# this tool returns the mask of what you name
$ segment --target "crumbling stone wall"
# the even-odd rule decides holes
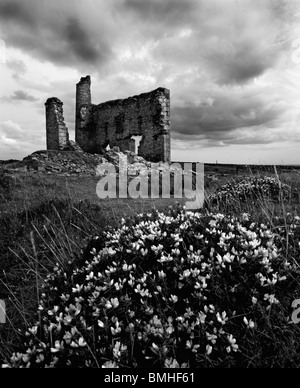
[[[81,147],[84,151],[94,153],[103,153],[108,144],[110,147],[119,146],[121,151],[129,150],[135,152],[135,141],[131,136],[142,136],[140,144],[138,148],[138,154],[148,160],[170,162],[170,94],[169,90],[161,87],[150,92],[127,98],[109,101],[96,105],[91,103],[91,96],[90,87],[91,83],[90,76],[86,76],[81,78],[80,82],[76,86],[76,125],[75,130],[76,136],[75,140]]]
[[[68,130],[64,121],[63,112],[63,103],[57,97],[54,97],[47,99],[45,104],[46,110],[46,134],[47,150],[57,150],[62,149],[68,144],[69,138]]]
[[[91,124],[91,113],[92,109],[91,98],[91,94],[90,87],[91,83],[90,76],[86,76],[81,78],[80,82],[76,86],[76,108],[75,115],[76,113],[75,124],[75,139],[76,143],[80,145],[84,145],[83,150],[86,151],[91,150],[95,152],[91,146],[91,144],[95,143],[94,134],[94,129]]]

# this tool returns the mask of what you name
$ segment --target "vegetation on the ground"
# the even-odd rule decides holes
[[[0,357],[2,365],[13,367],[222,367],[300,367],[300,326],[292,321],[292,302],[300,297],[300,209],[296,195],[299,191],[300,181],[296,174],[280,177],[245,177],[225,186],[215,187],[202,209],[192,212],[166,202],[164,209],[150,211],[149,206],[142,211],[133,208],[131,214],[115,210],[112,202],[75,201],[70,196],[46,201],[31,208],[3,213],[0,218],[1,233],[0,294],[7,302],[7,324],[0,326]],[[108,211],[102,212],[104,203],[114,211],[113,223]]]

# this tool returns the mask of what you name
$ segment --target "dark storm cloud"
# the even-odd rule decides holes
[[[17,91],[14,91],[12,96],[11,96],[8,98],[14,101],[27,101],[31,102],[39,100],[25,91],[19,90],[15,90]]]
[[[4,96],[0,98],[2,102],[17,101],[26,101],[31,102],[38,101],[38,98],[36,98],[25,91],[21,90],[15,90],[12,95],[7,97]]]
[[[99,48],[94,40],[87,32],[83,27],[79,20],[75,18],[72,18],[67,21],[64,37],[68,43],[68,46],[76,56],[80,59],[85,62],[90,62],[95,63],[99,59],[100,55],[104,57],[108,52],[107,46],[103,47],[99,51]]]
[[[230,47],[227,46],[223,51],[221,46],[217,48],[216,52],[207,54],[207,58],[209,59],[209,63],[212,67],[212,74],[216,74],[216,81],[221,84],[243,84],[261,75],[269,68],[273,66],[278,52],[277,52],[275,48],[269,47],[268,50],[262,48],[257,42],[242,40],[243,41],[231,43]]]
[[[47,60],[59,65],[74,66],[83,67],[89,65],[91,66],[100,65],[108,60],[111,52],[110,48],[106,41],[105,37],[99,33],[101,27],[95,30],[89,26],[89,21],[79,18],[74,9],[75,5],[73,1],[62,2],[61,11],[46,2],[32,0],[22,1],[6,2],[0,6],[0,19],[2,23],[3,29],[2,33],[7,46],[13,46],[33,55],[39,59]]]
[[[30,28],[36,24],[35,13],[30,11],[26,6],[26,1],[21,2],[13,1],[8,1],[0,4],[0,20],[4,21],[10,20],[11,22],[18,23],[22,25]]]
[[[220,100],[215,102],[210,106],[203,105],[182,107],[174,107],[171,113],[172,117],[172,130],[174,139],[189,140],[204,139],[209,142],[213,141],[222,142],[229,144],[247,144],[270,143],[274,141],[274,137],[267,137],[255,132],[261,128],[271,128],[276,126],[276,122],[283,112],[283,107],[273,104],[269,104],[253,97],[248,100],[240,101],[228,98],[228,101]],[[252,131],[252,136],[248,136],[243,139],[241,134],[246,129]]]
[[[285,8],[276,8],[272,1],[253,1],[249,0],[235,1],[230,0],[188,1],[164,1],[152,0],[148,1],[126,0],[123,3],[125,18],[128,13],[135,15],[134,21],[139,33],[136,39],[153,39],[156,45],[153,51],[153,58],[165,68],[175,69],[176,73],[179,67],[184,65],[199,66],[199,71],[205,71],[210,77],[212,82],[221,85],[246,85],[276,66],[284,54],[287,58],[290,47],[288,21],[293,22],[293,14]]]
[[[202,53],[203,63],[217,83],[223,85],[238,84],[243,85],[262,75],[270,68],[274,68],[283,56],[287,56],[290,48],[290,39],[291,29],[287,27],[293,24],[294,20],[293,14],[282,5],[284,1],[278,1],[282,6],[282,12],[275,11],[275,2],[271,1],[254,1],[244,0],[242,1],[230,2],[230,7],[226,7],[227,2],[214,2],[215,6],[207,9],[206,14],[207,18],[200,25],[198,29],[197,38],[202,41]]]

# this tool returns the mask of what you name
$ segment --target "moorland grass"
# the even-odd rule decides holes
[[[145,366],[164,367],[300,367],[299,326],[291,321],[292,302],[300,297],[299,275],[300,240],[299,200],[299,177],[296,173],[268,178],[251,176],[240,178],[245,182],[211,188],[212,195],[199,212],[188,212],[180,207],[167,208],[171,203],[160,204],[163,211],[150,210],[152,204],[158,202],[149,202],[139,212],[134,202],[109,202],[93,203],[91,194],[85,202],[72,198],[75,185],[67,193],[55,178],[43,177],[39,185],[37,177],[24,177],[34,183],[25,188],[38,202],[28,200],[21,211],[19,201],[23,176],[15,184],[20,186],[6,203],[16,203],[10,212],[2,214],[0,219],[1,231],[0,296],[7,301],[7,324],[0,326],[1,345],[0,360],[5,366],[60,367]],[[35,195],[45,189],[50,198],[51,188],[60,196],[41,201]],[[79,185],[77,195],[86,194],[87,190]],[[256,187],[250,187],[255,180],[260,184]]]

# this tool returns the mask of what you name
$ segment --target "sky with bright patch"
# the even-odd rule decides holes
[[[57,97],[64,102],[64,115],[71,139],[75,140],[75,87],[81,76],[92,75],[92,101],[97,104],[107,100],[123,98],[166,86],[171,92],[172,161],[197,161],[210,163],[300,164],[300,0],[42,0],[0,0],[0,159],[20,159],[37,150],[46,148],[45,115],[44,103],[48,97]]]

